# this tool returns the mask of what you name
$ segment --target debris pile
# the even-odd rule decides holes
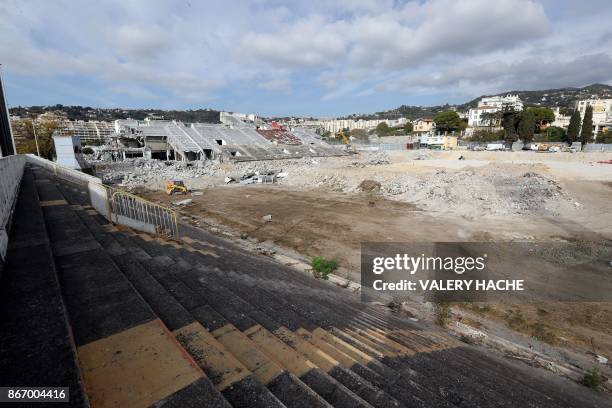
[[[380,191],[381,187],[381,183],[377,181],[373,180],[369,180],[368,179],[364,180],[359,184],[358,189],[364,192],[376,192]]]
[[[475,169],[469,168],[459,171],[436,170],[432,175],[420,177],[402,175],[382,184],[382,192],[384,196],[395,200],[412,202],[430,210],[444,212],[450,211],[469,216],[498,215],[537,213],[557,214],[558,207],[562,205],[571,205],[572,201],[564,193],[560,185],[554,180],[533,172],[514,173],[499,165],[490,165]]]
[[[121,162],[111,163],[100,163],[96,164],[96,174],[102,178],[103,183],[119,185],[128,188],[128,189],[145,185],[154,185],[158,186],[171,179],[190,179],[208,176],[214,176],[218,174],[220,170],[220,166],[218,163],[202,161],[188,163],[177,161],[169,161],[151,160],[140,158],[132,158]]]
[[[374,154],[367,156],[360,160],[355,160],[349,163],[346,167],[351,167],[364,168],[368,166],[386,165],[390,164],[390,160],[388,154],[385,152],[378,152]]]

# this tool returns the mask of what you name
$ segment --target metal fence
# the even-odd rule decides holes
[[[136,196],[110,187],[103,184],[100,179],[73,169],[67,168],[42,158],[31,155],[25,155],[28,162],[47,169],[57,177],[88,188],[90,203],[98,212],[110,221],[114,223],[127,226],[131,228],[172,238],[178,239],[179,235],[177,215],[174,211]]]
[[[111,221],[123,225],[172,238],[179,239],[178,217],[175,211],[153,203],[131,194],[121,191],[112,191],[110,201],[110,213]]]

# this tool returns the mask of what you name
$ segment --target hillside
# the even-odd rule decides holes
[[[54,112],[71,120],[89,120],[112,121],[118,119],[125,119],[129,118],[142,120],[149,116],[153,116],[167,120],[177,120],[183,122],[196,122],[219,123],[219,111],[208,109],[186,110],[137,109],[125,109],[115,108],[109,109],[75,106],[66,106],[58,104],[59,105],[47,106],[14,107],[9,109],[10,114],[15,116],[26,117],[36,116],[48,112]]]
[[[400,117],[405,117],[409,119],[415,119],[425,117],[433,117],[438,113],[453,109],[462,112],[476,106],[478,102],[482,97],[512,94],[518,94],[526,106],[535,106],[560,107],[564,109],[571,109],[577,100],[592,98],[612,98],[612,86],[604,84],[594,84],[580,88],[569,87],[556,89],[525,91],[517,90],[513,90],[493,95],[483,95],[463,104],[457,105],[439,105],[426,107],[422,106],[407,105],[403,105],[397,108],[386,111],[363,115],[351,115],[347,118],[360,119],[394,119]]]
[[[572,108],[577,100],[593,98],[612,98],[612,86],[604,84],[594,84],[579,88],[571,87],[545,90],[525,91],[515,90],[502,93],[495,95],[517,94],[523,101],[526,106],[544,106],[553,107]],[[476,106],[479,99],[483,97],[482,96],[457,107],[459,110],[464,109],[468,109]],[[489,96],[496,96],[494,95],[486,95]]]

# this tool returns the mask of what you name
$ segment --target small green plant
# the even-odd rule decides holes
[[[450,319],[450,303],[445,301],[439,301],[435,303],[435,316],[437,324],[442,327],[446,327]]]
[[[459,340],[466,344],[471,345],[475,344],[475,342],[473,338],[469,336],[465,335],[461,335],[460,339]]]
[[[90,147],[83,147],[81,151],[82,154],[93,154],[94,152],[92,148]]]
[[[581,382],[581,384],[593,389],[597,389],[608,379],[602,375],[597,367],[595,367],[588,371],[584,376]]]
[[[335,260],[328,260],[324,257],[320,256],[315,256],[312,260],[313,275],[317,278],[323,279],[325,280],[329,279],[329,274],[330,274],[339,267]]]

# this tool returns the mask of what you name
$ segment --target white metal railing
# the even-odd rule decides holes
[[[0,158],[0,258],[4,260],[6,253],[8,242],[8,236],[11,217],[17,198],[25,164],[25,160],[23,156],[11,156]]]
[[[158,234],[177,239],[179,238],[178,219],[175,212],[165,207],[153,203],[131,194],[113,189],[103,184],[100,179],[70,168],[65,167],[33,155],[26,155],[27,162],[47,169],[57,177],[80,185],[87,186],[91,205],[102,215],[113,223],[127,226],[142,231]]]
[[[150,232],[174,238],[179,238],[178,218],[175,212],[165,207],[153,203],[131,194],[121,191],[114,191],[111,196],[110,203],[111,217],[113,222],[147,230],[153,228]]]

